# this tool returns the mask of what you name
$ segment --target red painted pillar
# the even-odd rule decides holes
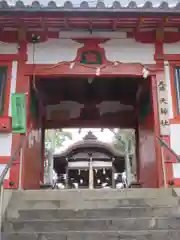
[[[164,65],[161,70],[157,71],[155,76],[152,77],[152,81],[153,97],[153,108],[155,116],[154,122],[155,126],[155,133],[156,149],[157,165],[158,173],[158,177],[159,187],[163,187],[164,185],[163,165],[162,161],[163,161],[162,157],[161,146],[159,142],[156,137],[157,135],[159,138],[160,134],[160,123],[159,119],[158,102],[157,89],[157,85],[160,80],[164,79]],[[167,185],[171,179],[172,181],[172,166],[173,158],[172,160],[170,156],[169,158],[169,150],[165,148],[163,148],[164,157],[166,174],[167,180]],[[166,136],[161,136],[162,139],[166,142],[169,147],[170,143],[170,136],[168,135]]]

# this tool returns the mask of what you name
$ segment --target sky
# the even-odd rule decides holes
[[[106,142],[112,142],[114,135],[110,130],[106,128],[102,130],[99,128],[85,128],[81,129],[81,132],[79,132],[79,127],[77,130],[77,128],[75,129],[62,129],[63,131],[67,131],[72,133],[72,140],[68,140],[63,143],[63,147],[60,148],[62,149],[56,149],[55,151],[56,153],[64,150],[70,145],[78,141],[82,140],[85,135],[90,131],[97,137],[99,141]]]
[[[56,1],[56,5],[61,6],[67,1],[65,0],[54,0],[55,3]],[[112,3],[115,1],[113,0],[102,0],[105,4],[107,6],[112,6]],[[77,6],[84,0],[71,0],[72,4]],[[132,0],[120,0],[121,5],[126,6]],[[159,5],[159,3],[163,2],[163,0],[151,0],[154,6]],[[135,0],[138,5],[142,5],[148,0]],[[166,0],[168,3],[173,5],[177,3],[179,1],[177,0]],[[47,5],[50,0],[39,0],[39,2],[43,5]],[[97,1],[95,0],[90,0],[92,1],[86,0],[89,4],[90,5],[96,5]],[[30,4],[34,1],[30,0],[23,0],[24,4],[27,5],[32,5]],[[6,1],[10,4],[15,4],[16,2],[16,0],[8,0]]]

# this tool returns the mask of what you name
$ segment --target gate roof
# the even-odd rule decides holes
[[[160,1],[153,0],[149,1],[143,0],[130,1],[124,0],[119,1],[113,0],[96,1],[92,0],[91,1],[75,0],[68,1],[62,0],[63,1],[57,0],[52,1],[48,0],[41,0],[37,1],[27,0],[20,1],[12,0],[0,1],[0,11],[9,11],[13,12],[18,11],[38,12],[36,11],[47,12],[62,11],[66,12],[72,11],[85,12],[89,11],[90,12],[101,12],[103,13],[108,12],[112,13],[119,12],[140,12],[145,14],[151,12],[158,13],[156,12],[165,13],[175,13],[180,12],[180,1],[172,0],[165,1],[159,0]]]

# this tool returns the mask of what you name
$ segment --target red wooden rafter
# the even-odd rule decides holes
[[[41,22],[42,18],[46,27],[58,27],[58,29],[60,25],[65,29],[69,29],[69,27],[67,23],[67,21],[70,25],[71,23],[77,27],[81,28],[86,25],[86,26],[90,23],[92,24],[94,28],[98,26],[111,26],[110,30],[113,30],[115,24],[117,29],[121,27],[138,27],[142,17],[132,17],[134,18],[125,17],[115,18],[111,17],[107,18],[108,17],[100,18],[89,18],[83,17],[85,18],[69,17],[55,17],[52,15],[48,16],[50,17],[33,16],[35,17],[22,17],[21,19],[28,28],[32,27],[36,28],[41,26]],[[164,22],[164,18],[157,17],[151,18],[147,17],[143,17],[143,27],[154,27],[158,26],[160,22]],[[3,24],[4,27],[17,27],[17,23],[19,22],[19,18],[15,17],[0,17],[0,24]],[[174,18],[170,18],[169,16],[167,24],[166,25],[167,27],[171,26],[178,27],[180,26],[180,17]]]
[[[128,30],[128,37],[135,37],[136,41],[139,41],[143,43],[152,43],[156,42],[155,35],[155,29],[159,28],[159,26],[164,27],[176,27],[178,30],[180,27],[180,17],[169,17],[167,22],[167,18],[161,17],[106,17],[106,16],[98,18],[99,17],[70,17],[58,16],[51,14],[47,16],[42,16],[34,15],[33,17],[28,15],[21,18],[15,17],[10,17],[0,16],[0,26],[2,26],[2,33],[0,36],[0,41],[11,42],[17,42],[17,32],[19,28],[23,25],[27,32],[27,41],[30,41],[31,34],[37,34],[41,36],[41,41],[44,41],[48,38],[58,38],[60,30],[88,30],[92,29],[92,31],[98,30],[111,31],[117,31],[123,28],[130,29],[130,33]],[[180,33],[178,32],[166,31],[164,35],[164,42],[172,43],[180,40]],[[144,28],[149,29],[147,32],[142,31]]]

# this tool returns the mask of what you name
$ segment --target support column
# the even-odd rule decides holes
[[[129,186],[132,181],[131,167],[130,162],[128,150],[128,148],[126,145],[125,153],[125,157],[126,171],[127,185]]]
[[[49,153],[48,162],[48,172],[49,184],[53,185],[53,161],[54,161],[53,157],[53,153],[52,148]]]
[[[69,182],[69,178],[68,173],[69,175],[68,162],[68,158],[66,158],[67,163],[66,170],[66,174],[65,187],[67,190],[69,188],[68,184]]]
[[[93,172],[92,159],[92,155],[90,155],[89,164],[89,189],[91,189],[91,191],[94,187],[94,176]]]

